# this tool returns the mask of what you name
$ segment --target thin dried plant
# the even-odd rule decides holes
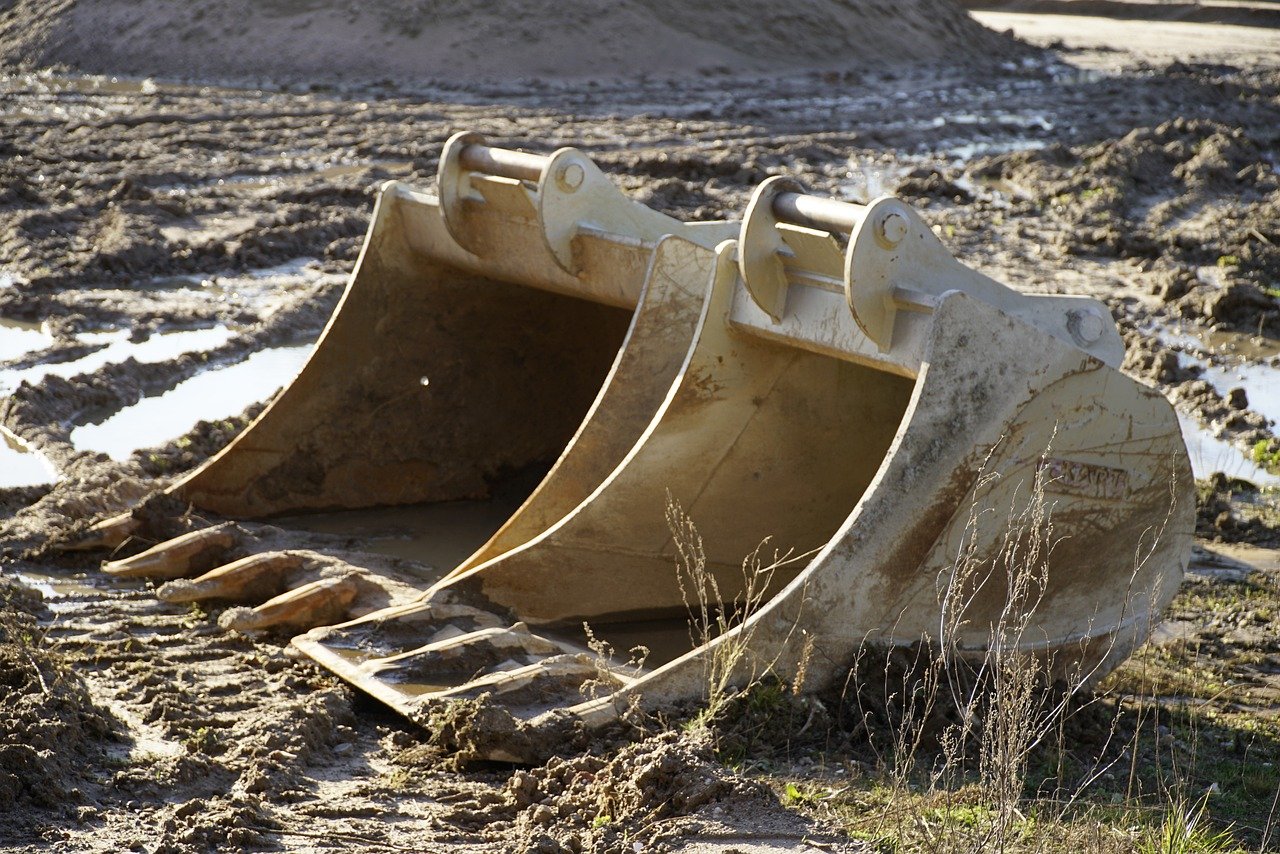
[[[597,699],[617,691],[625,681],[638,677],[643,671],[645,662],[651,652],[647,646],[639,645],[631,648],[626,663],[617,663],[615,648],[611,643],[597,636],[588,622],[582,623],[587,646],[593,654],[592,663],[596,674],[580,686],[581,695],[587,699]]]
[[[864,720],[877,716],[888,726],[890,755],[885,770],[892,794],[883,811],[887,823],[904,820],[897,799],[909,797],[920,784],[952,808],[963,804],[947,800],[963,789],[971,799],[973,781],[990,810],[990,821],[954,827],[942,821],[926,851],[1004,851],[1013,843],[1033,752],[1057,735],[1062,756],[1066,719],[1102,699],[1087,693],[1115,652],[1134,613],[1154,614],[1160,591],[1147,591],[1146,612],[1133,611],[1143,600],[1136,587],[1163,538],[1176,506],[1177,486],[1172,483],[1170,508],[1161,524],[1139,535],[1125,600],[1115,621],[1121,630],[1094,634],[1095,620],[1088,620],[1077,649],[1064,648],[1058,661],[1038,624],[1049,581],[1050,558],[1061,539],[1055,533],[1046,466],[1039,466],[1029,483],[1014,486],[998,521],[996,508],[977,498],[971,503],[961,543],[951,564],[938,578],[939,621],[936,635],[888,652],[864,641],[854,673],[866,662],[883,662],[883,673],[875,680],[854,677],[853,691]],[[1122,756],[1136,756],[1136,746],[1104,760],[1118,731],[1114,716],[1096,763],[1070,791],[1063,793],[1060,773],[1056,791],[1064,811]],[[997,495],[1001,476],[989,470],[990,456],[978,475],[974,496]],[[979,536],[998,524],[995,542]],[[866,688],[879,683],[870,696]]]
[[[751,619],[773,593],[776,574],[781,568],[807,559],[815,552],[774,551],[767,563],[764,552],[771,538],[764,538],[741,563],[740,580],[728,596],[715,573],[708,565],[704,544],[695,524],[679,503],[668,494],[665,514],[676,552],[677,583],[689,615],[690,642],[695,649],[709,645],[708,653],[702,657],[706,693],[703,709],[695,722],[703,725],[717,719],[732,698],[756,683],[775,666],[776,661],[759,659],[752,645],[756,627]],[[803,674],[813,650],[811,638],[802,645],[796,671],[802,674],[792,681],[794,685],[803,685]]]

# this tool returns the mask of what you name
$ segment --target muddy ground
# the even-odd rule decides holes
[[[861,848],[837,813],[814,808],[814,799],[770,791],[786,778],[835,789],[874,765],[837,719],[821,740],[799,746],[750,743],[764,760],[726,769],[724,745],[660,731],[616,739],[534,769],[455,767],[424,732],[290,654],[284,638],[226,634],[205,611],[159,603],[144,583],[106,580],[93,569],[100,556],[66,557],[43,545],[133,502],[214,452],[245,422],[244,403],[151,440],[129,441],[139,422],[118,427],[116,459],[88,447],[76,432],[217,368],[315,340],[356,258],[376,187],[389,177],[429,186],[442,142],[459,129],[479,131],[501,146],[583,147],[637,199],[685,219],[736,216],[756,184],[772,174],[794,174],[815,192],[858,200],[893,191],[915,203],[964,262],[1023,290],[1096,294],[1106,300],[1126,336],[1126,370],[1164,390],[1183,414],[1198,476],[1226,472],[1202,483],[1199,562],[1175,608],[1174,644],[1151,653],[1175,676],[1187,650],[1231,690],[1176,683],[1169,696],[1207,691],[1226,713],[1253,715],[1272,756],[1279,656],[1274,549],[1280,542],[1273,469],[1280,456],[1280,81],[1280,62],[1223,50],[1223,62],[1150,62],[1138,45],[1077,49],[1063,44],[988,72],[934,68],[682,84],[571,85],[445,93],[387,87],[355,91],[261,90],[38,73],[0,77],[0,346],[26,335],[0,361],[0,425],[64,472],[53,488],[33,478],[0,491],[0,565],[6,582],[0,632],[0,723],[0,843],[8,850],[148,851],[281,850],[637,851]],[[114,345],[100,335],[117,330],[131,346],[193,330],[217,330],[216,342],[147,360],[126,357],[71,376],[37,376]],[[1235,811],[1249,844],[1263,844],[1264,805]],[[288,367],[265,373],[263,398],[288,378]],[[0,463],[15,471],[32,460],[10,447]],[[1226,553],[1224,544],[1243,541],[1265,548]]]

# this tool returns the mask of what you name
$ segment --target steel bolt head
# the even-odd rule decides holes
[[[878,236],[890,246],[894,246],[901,242],[907,236],[909,229],[909,224],[902,214],[895,212],[889,212],[878,222]]]
[[[1090,313],[1086,318],[1082,318],[1081,329],[1082,336],[1091,342],[1096,341],[1100,338],[1103,332],[1103,321],[1097,315]]]
[[[558,172],[556,180],[562,190],[569,192],[574,192],[582,185],[585,178],[585,172],[582,166],[577,163],[568,163],[561,167]]]
[[[1096,344],[1106,330],[1106,322],[1092,311],[1079,309],[1070,312],[1066,326],[1079,342],[1085,344]]]

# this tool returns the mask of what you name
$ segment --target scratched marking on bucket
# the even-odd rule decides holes
[[[1099,465],[1057,458],[1047,458],[1040,461],[1039,470],[1044,476],[1045,489],[1049,491],[1109,500],[1124,500],[1128,495],[1129,474],[1126,470]]]

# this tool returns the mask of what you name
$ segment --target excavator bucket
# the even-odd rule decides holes
[[[303,371],[229,447],[167,491],[200,510],[242,520],[306,512],[479,499],[555,467],[529,499],[472,561],[490,558],[526,540],[576,506],[620,460],[661,402],[684,357],[701,303],[702,275],[680,278],[653,266],[657,241],[668,234],[681,234],[708,260],[719,242],[737,234],[738,223],[684,223],[629,200],[580,152],[565,148],[548,157],[489,147],[475,134],[457,134],[444,146],[435,196],[391,181],[380,192],[364,247],[344,296]],[[128,514],[98,523],[74,548],[114,547],[139,531],[139,518]]]
[[[593,225],[587,209],[547,203],[559,153],[538,172],[543,245],[512,237],[537,218],[507,219],[505,202],[477,201],[461,222],[453,214],[447,153],[438,199],[393,187],[385,193],[347,298],[307,370],[238,442],[176,489],[188,501],[226,515],[248,516],[361,502],[444,500],[477,493],[489,477],[569,444],[541,486],[479,553],[424,590],[411,578],[271,548],[271,537],[207,528],[107,566],[108,572],[183,576],[163,596],[266,602],[223,612],[224,626],[251,629],[279,624],[305,630],[292,640],[303,653],[411,718],[426,724],[453,702],[487,697],[526,731],[616,720],[628,708],[699,699],[710,681],[741,684],[768,671],[812,690],[844,679],[867,645],[947,644],[961,658],[983,659],[995,644],[1043,662],[1045,677],[1091,683],[1126,657],[1146,636],[1177,588],[1191,549],[1194,505],[1187,452],[1171,405],[1117,370],[1124,347],[1106,308],[1095,299],[1021,294],[958,263],[911,208],[889,196],[861,206],[806,195],[794,181],[771,178],[758,188],[741,223],[701,228],[636,214]],[[471,181],[531,199],[533,170],[502,181],[474,176],[511,154],[455,155],[475,168]],[[329,355],[317,365],[347,320],[391,336],[386,346]],[[402,328],[445,343],[413,352],[413,366],[392,346]],[[437,376],[446,390],[478,374],[497,387],[453,396],[437,411]],[[491,759],[531,758],[517,738],[485,749]],[[690,632],[691,610],[721,615],[721,632]],[[314,450],[289,430],[348,431]],[[761,544],[787,557],[764,571],[746,557]],[[641,666],[621,665],[600,652],[644,646]],[[343,392],[320,388],[327,371],[362,377]],[[283,405],[308,414],[255,437]],[[433,293],[388,301],[388,282]],[[673,541],[672,507],[697,523]],[[367,276],[370,305],[347,319]],[[315,394],[332,402],[309,410],[291,397]]]

